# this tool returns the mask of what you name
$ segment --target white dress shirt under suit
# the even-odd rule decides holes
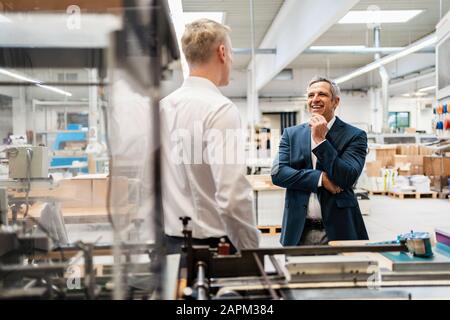
[[[216,163],[207,159],[206,149],[227,153],[224,141],[206,138],[204,133],[211,129],[226,135],[227,130],[241,130],[241,121],[237,107],[227,98],[218,89],[210,80],[200,77],[188,77],[181,87],[161,101],[162,184],[165,233],[170,236],[182,236],[182,224],[178,217],[188,216],[192,219],[190,223],[194,238],[201,239],[228,236],[236,249],[258,247],[260,234],[255,225],[252,201],[252,189],[245,176],[245,163]],[[244,155],[244,144],[241,149],[233,151]],[[179,161],[180,154],[187,157],[183,161]]]
[[[310,219],[322,219],[321,207],[320,204],[317,193],[312,192],[310,196],[308,205],[307,218]],[[316,169],[317,159],[315,155],[312,151],[314,149],[319,145],[325,141],[325,140],[321,142],[318,144],[316,144],[311,134],[311,157],[312,161],[313,169]],[[327,124],[328,130],[330,130],[336,119],[335,115]],[[323,173],[322,173],[319,178],[318,187],[322,187],[322,179]]]

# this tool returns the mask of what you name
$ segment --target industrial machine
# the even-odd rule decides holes
[[[142,164],[123,161],[124,153],[118,151],[114,134],[118,134],[120,123],[108,122],[119,108],[119,103],[108,95],[113,94],[120,74],[124,74],[129,85],[143,97],[146,113],[141,118],[149,119],[149,132],[139,132],[139,136],[150,137],[155,144],[159,146],[159,85],[163,72],[172,61],[178,59],[178,51],[173,31],[169,22],[169,14],[166,1],[154,0],[141,1],[127,0],[122,2],[120,10],[108,13],[105,6],[105,17],[120,22],[106,33],[102,30],[88,30],[89,36],[72,37],[66,34],[72,30],[62,28],[55,31],[63,42],[45,41],[36,45],[33,37],[19,37],[14,44],[0,43],[0,56],[7,58],[0,61],[1,68],[30,68],[32,63],[32,68],[77,68],[96,69],[98,76],[89,82],[74,83],[70,85],[94,88],[100,93],[94,103],[106,118],[104,123],[110,161],[110,179],[131,172],[136,183],[136,209],[125,211],[116,201],[114,186],[108,185],[108,217],[113,233],[113,242],[106,244],[98,242],[65,242],[61,232],[54,232],[39,219],[9,219],[8,210],[12,205],[5,192],[0,191],[0,205],[2,221],[0,228],[0,299],[42,298],[47,299],[151,299],[168,299],[175,296],[176,276],[166,277],[167,272],[176,274],[178,270],[178,256],[165,256],[162,240],[162,213],[161,204],[159,147],[142,155],[149,167],[141,171]],[[5,182],[5,189],[22,183],[28,193],[35,179],[48,178],[48,161],[44,157],[47,152],[37,147],[31,147],[14,151],[12,178]],[[36,82],[24,81],[7,84],[18,86],[36,86]],[[52,208],[48,208],[51,222],[61,221]],[[96,257],[105,257],[108,262],[96,263]],[[147,190],[150,184],[152,193],[148,197],[141,189]],[[39,16],[39,12],[33,9],[32,17]],[[37,83],[41,87],[47,88],[44,83]],[[120,166],[125,162],[129,167]],[[129,114],[130,103],[126,107]]]
[[[336,242],[323,246],[306,246],[274,248],[245,249],[234,255],[224,255],[215,250],[202,246],[192,246],[189,238],[191,233],[185,229],[186,244],[185,249],[187,263],[186,274],[187,286],[182,290],[185,299],[211,300],[224,299],[345,299],[436,299],[450,298],[450,247],[440,242],[431,250],[430,236],[425,233],[411,233],[402,235],[395,241],[384,243]]]

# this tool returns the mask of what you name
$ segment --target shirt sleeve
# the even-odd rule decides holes
[[[233,244],[237,249],[250,248],[255,248],[259,246],[260,234],[259,230],[256,228],[252,197],[252,188],[245,176],[246,169],[245,162],[245,133],[242,129],[239,113],[237,108],[231,101],[219,107],[206,122],[206,130],[204,133],[204,143],[206,146],[206,159],[210,165],[216,189],[216,193],[215,197],[221,219],[225,227],[228,236]]]
[[[322,183],[323,173],[321,173],[319,179],[318,183],[318,187],[322,187]]]
[[[324,142],[327,140],[325,139],[323,140],[317,144],[316,145],[313,150],[323,143]]]
[[[318,182],[318,187],[322,187],[322,185],[323,171],[320,175]],[[324,142],[327,140],[325,139],[323,140],[315,146],[313,150],[323,143]]]

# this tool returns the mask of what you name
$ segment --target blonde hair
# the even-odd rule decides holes
[[[213,52],[215,45],[225,40],[231,30],[229,27],[208,19],[200,19],[186,25],[186,28],[181,40],[182,45],[182,49],[188,63],[191,64],[200,64],[208,62]]]

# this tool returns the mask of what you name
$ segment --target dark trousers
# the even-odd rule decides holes
[[[328,240],[325,229],[323,225],[322,221],[317,221],[313,223],[307,219],[305,222],[305,226],[298,245],[324,245],[328,244]]]

